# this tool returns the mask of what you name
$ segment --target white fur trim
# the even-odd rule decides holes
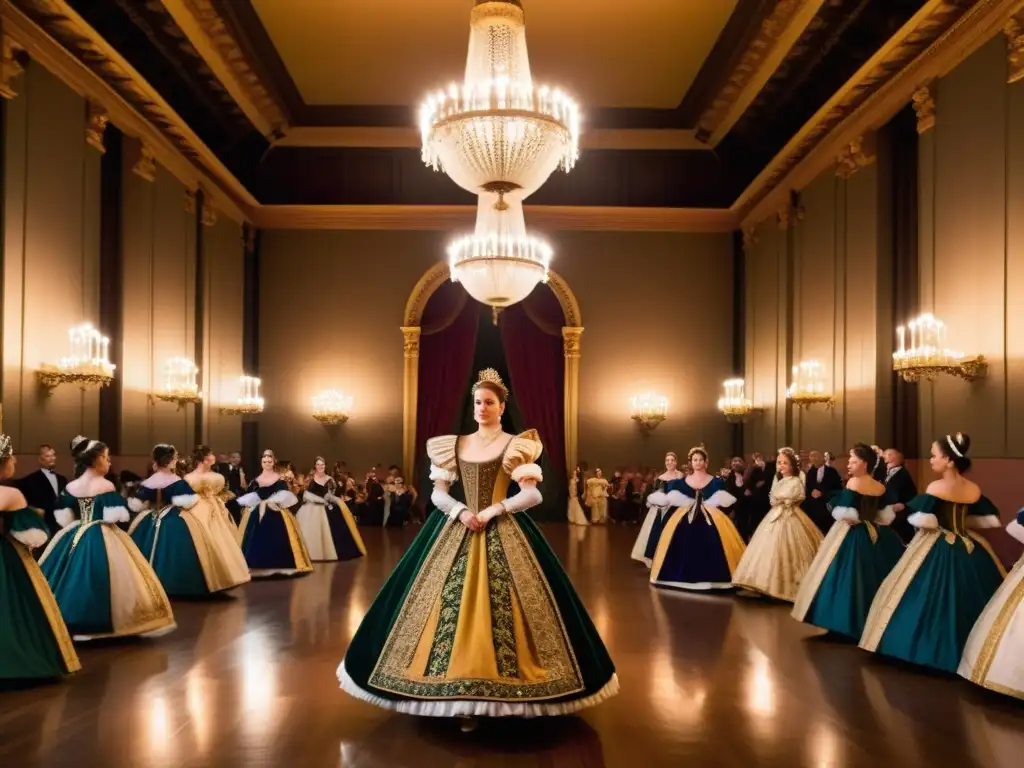
[[[710,506],[720,509],[729,507],[736,503],[736,497],[724,490],[717,490],[710,498],[705,499],[705,503]]]
[[[692,499],[684,495],[681,491],[673,490],[663,495],[665,500],[664,504],[658,506],[667,507],[680,507],[692,502]]]
[[[513,513],[525,510],[539,505],[543,499],[541,492],[537,488],[530,486],[520,488],[522,489],[512,497],[505,499],[501,503],[506,512]]]
[[[254,491],[238,497],[236,500],[240,507],[256,507],[260,502],[260,498],[257,492]]]
[[[144,480],[140,485],[153,490],[160,490],[168,487],[176,482],[180,479],[177,475],[164,473],[155,473]]]
[[[448,483],[449,485],[458,481],[458,474],[454,471],[443,469],[432,464],[430,469],[429,478],[432,481],[442,481]]]
[[[140,513],[146,509],[150,504],[136,497],[132,497],[127,500],[128,508],[133,512]]]
[[[325,498],[326,502],[336,505],[340,503],[341,499],[333,493],[329,492],[325,494]]]
[[[76,518],[73,512],[70,508],[55,509],[55,519],[62,528],[66,528],[76,521]]]
[[[1000,519],[997,515],[992,515],[972,516],[968,515],[966,518],[966,527],[973,529],[989,529],[1002,527]]]
[[[614,675],[599,691],[589,697],[557,703],[460,700],[394,700],[377,696],[360,688],[347,673],[343,661],[336,672],[341,689],[355,698],[382,708],[408,714],[435,717],[519,717],[558,716],[567,715],[596,705],[616,695],[619,691],[618,675]]]
[[[914,527],[920,529],[938,529],[939,525],[937,517],[933,514],[928,513],[916,512],[908,517],[908,523]]]
[[[39,529],[26,529],[28,530],[12,531],[9,533],[17,540],[30,549],[34,549],[46,544],[48,538],[47,533]]]
[[[856,508],[841,506],[839,507],[834,507],[832,511],[832,517],[837,521],[846,521],[852,523],[856,523],[860,522],[859,512]]]
[[[525,479],[532,479],[538,482],[543,481],[543,474],[540,466],[534,463],[522,464],[511,472],[511,480],[518,483]]]
[[[325,499],[307,490],[303,494],[303,501],[306,503],[316,504],[320,505],[324,505],[326,501]]]
[[[1024,525],[1022,525],[1014,519],[1006,526],[1006,530],[1009,535],[1024,544]]]
[[[272,503],[278,506],[278,508],[289,508],[299,503],[297,498],[291,491],[285,490],[278,491],[271,495],[267,500],[268,503]]]
[[[647,506],[660,508],[669,506],[668,498],[665,492],[657,491],[650,494],[647,498]]]
[[[892,505],[887,505],[878,512],[875,517],[875,522],[880,525],[885,526],[889,526],[895,519],[895,512]]]
[[[103,522],[108,523],[122,523],[130,521],[130,515],[127,508],[123,506],[118,506],[114,507],[108,507],[103,510]]]
[[[171,497],[171,504],[181,509],[189,509],[199,501],[199,496],[196,494],[183,494],[181,495],[176,495]]]

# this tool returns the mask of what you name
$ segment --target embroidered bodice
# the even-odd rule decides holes
[[[777,505],[786,506],[795,506],[804,500],[806,496],[805,483],[797,476],[781,477],[774,483],[770,492],[770,499],[773,506]]]
[[[969,528],[977,526],[968,525],[968,518],[994,516],[998,519],[999,512],[993,503],[985,496],[981,496],[976,502],[969,504],[950,501],[924,492],[911,500],[907,505],[913,512],[934,516],[938,523],[938,528],[960,537],[967,537]]]
[[[111,509],[120,509],[124,511],[125,519],[127,519],[127,510],[125,506],[125,501],[116,491],[109,491],[90,497],[75,497],[65,490],[61,495],[61,506],[76,513],[82,525],[97,521],[104,521],[104,510]]]
[[[878,496],[862,493],[845,487],[830,499],[834,519],[845,520],[850,523],[869,522],[888,526],[894,518],[894,513],[891,508],[892,500],[890,492],[885,488]]]

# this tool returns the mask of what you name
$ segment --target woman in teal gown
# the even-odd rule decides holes
[[[75,640],[138,635],[155,636],[170,632],[175,626],[173,613],[166,592],[146,558],[127,534],[117,525],[130,519],[124,500],[105,477],[110,468],[109,451],[101,441],[77,438],[71,444],[76,460],[76,477],[61,496],[55,517],[63,528],[54,536],[40,560],[40,566],[50,585],[67,625]]]
[[[0,486],[0,679],[49,679],[79,671],[81,667],[70,636],[53,595],[30,550],[45,544],[49,532],[40,510],[29,508],[21,492],[13,487]],[[14,474],[16,462],[11,441],[7,435],[0,434],[0,481],[8,481]]]
[[[128,533],[153,567],[169,596],[176,598],[201,598],[227,591],[251,580],[237,543],[230,534],[226,541],[218,540],[204,518],[200,496],[186,480],[179,478],[175,471],[179,456],[173,445],[159,444],[153,449],[152,458],[156,471],[143,482],[129,504],[139,514],[132,523]],[[198,446],[193,457],[198,466],[212,464],[214,456],[206,446]]]
[[[942,478],[931,483],[924,494],[920,494],[907,505],[912,512],[907,521],[918,530],[901,559],[877,591],[860,643],[863,649],[955,674],[972,628],[1007,573],[985,539],[970,529],[1001,527],[998,510],[964,474],[970,470],[970,438],[964,433],[942,436],[932,444],[930,467]]]
[[[831,499],[832,515],[835,520],[801,583],[792,614],[796,619],[856,640],[861,637],[873,597],[885,578],[903,554],[903,543],[890,527],[895,515],[885,487],[872,476],[880,459],[868,444],[858,443],[850,451],[848,462],[849,480],[845,488]]]

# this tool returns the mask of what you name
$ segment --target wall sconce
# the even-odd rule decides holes
[[[825,383],[824,368],[816,359],[802,362],[793,367],[793,380],[787,391],[787,398],[801,408],[808,408],[813,405],[820,403],[831,409],[834,405],[834,397],[826,388]]]
[[[643,394],[635,395],[630,398],[631,419],[637,422],[643,430],[653,430],[663,421],[667,418],[668,398],[649,392]]]
[[[227,415],[253,415],[262,413],[264,406],[264,400],[259,393],[261,382],[259,378],[243,375],[239,379],[240,394],[237,399],[235,405],[221,408],[221,413]]]
[[[344,423],[348,420],[353,404],[353,398],[337,390],[324,390],[312,398],[313,416],[316,420],[326,425],[335,425]]]
[[[731,424],[745,421],[748,416],[758,410],[754,408],[751,400],[745,397],[744,393],[745,381],[739,377],[723,381],[723,396],[718,399],[718,408],[726,417]]]
[[[198,403],[203,399],[196,380],[199,369],[192,360],[184,357],[172,357],[166,361],[164,366],[165,372],[164,384],[161,390],[155,393],[156,398],[168,402],[173,402],[177,404],[179,410],[189,403]]]
[[[36,372],[41,385],[51,390],[63,383],[77,383],[83,389],[103,387],[109,385],[113,378],[115,367],[109,360],[109,338],[103,335],[88,322],[68,329],[70,355],[60,358],[56,365],[45,364]]]
[[[927,312],[910,321],[906,327],[900,326],[896,329],[899,349],[893,353],[893,368],[906,382],[916,383],[923,379],[934,381],[940,373],[959,377],[967,381],[973,381],[986,375],[988,366],[982,355],[968,357],[962,352],[952,350],[946,347],[946,326],[944,322]],[[906,336],[909,328],[910,348],[906,346]]]

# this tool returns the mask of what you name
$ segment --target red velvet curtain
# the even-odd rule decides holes
[[[421,326],[416,437],[416,456],[422,457],[426,440],[432,437],[450,433],[457,421],[469,383],[470,371],[474,356],[480,308],[479,304],[468,297],[461,286],[446,281],[431,297],[425,309]]]
[[[548,286],[537,287],[525,300],[502,311],[500,321],[502,340],[516,403],[525,426],[537,429],[543,442],[550,466],[564,481],[566,473],[564,430],[564,356],[561,332],[563,312],[557,299]]]

